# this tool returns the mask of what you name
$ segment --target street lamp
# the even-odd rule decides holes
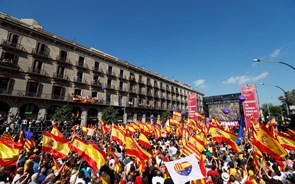
[[[289,103],[287,96],[287,92],[282,88],[276,85],[274,85],[266,84],[274,87],[275,87],[281,90],[282,92],[283,90],[284,96],[286,100],[282,100],[285,102],[286,106],[286,112],[288,117],[290,118]],[[267,85],[264,83],[260,83],[260,85]]]
[[[253,59],[253,62],[264,62],[279,63],[285,65],[293,69],[294,71],[295,69],[295,67],[287,63],[280,61],[265,60],[259,59]]]

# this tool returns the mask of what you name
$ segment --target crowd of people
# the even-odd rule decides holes
[[[87,184],[169,184],[174,183],[164,163],[176,160],[183,157],[184,137],[178,135],[173,125],[171,125],[172,132],[157,139],[153,133],[147,135],[151,146],[150,148],[142,147],[152,156],[144,162],[144,167],[138,163],[142,163],[138,158],[126,154],[124,145],[120,145],[117,141],[112,140],[111,133],[112,125],[106,125],[108,132],[102,131],[100,126],[94,127],[96,131],[93,135],[87,135],[78,127],[74,129],[75,134],[64,129],[64,122],[56,121],[51,126],[47,126],[48,131],[55,125],[63,134],[63,138],[71,141],[75,136],[79,137],[85,141],[93,143],[106,153],[107,159],[106,164],[101,167],[98,172],[94,172],[93,168],[75,152],[70,152],[66,160],[54,157],[49,153],[42,151],[42,135],[33,132],[33,137],[35,141],[35,145],[28,150],[24,149],[21,150],[16,165],[9,167],[0,166],[0,183],[25,184],[52,184],[54,183]],[[200,164],[205,170],[204,179],[190,182],[193,183],[228,184],[273,183],[295,183],[295,152],[292,150],[288,150],[288,155],[279,161],[266,154],[262,153],[263,155],[259,167],[255,166],[254,160],[252,156],[253,151],[253,144],[247,134],[241,138],[240,152],[236,152],[229,145],[224,142],[217,142],[213,141],[209,133],[203,141],[205,142],[204,149],[200,152],[201,156]],[[14,136],[14,141],[18,141],[20,132],[15,130],[13,126],[7,124],[3,130],[8,133]],[[136,139],[140,137],[141,131],[140,129],[131,135]],[[192,135],[198,134],[198,131],[190,130]],[[26,131],[28,126],[21,128]],[[119,125],[124,129],[125,125]]]

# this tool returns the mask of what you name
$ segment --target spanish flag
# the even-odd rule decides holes
[[[145,135],[141,133],[138,140],[138,143],[144,147],[148,148],[152,148],[151,147],[150,143],[148,139]]]
[[[42,144],[42,151],[45,152],[51,153],[54,156],[58,157],[62,159],[66,159],[70,150],[69,146],[69,142],[67,140],[60,137],[54,135],[46,131],[43,133]]]
[[[90,166],[94,169],[94,173],[97,173],[100,168],[105,164],[107,160],[105,152],[97,147],[97,146],[91,143],[89,143],[82,157],[89,165]]]
[[[181,113],[176,111],[173,111],[173,114],[172,119],[179,123],[181,121],[182,117]]]
[[[154,125],[153,127],[153,131],[155,138],[156,139],[162,138],[161,137],[161,131],[159,127],[158,129],[158,127]]]
[[[277,140],[273,137],[270,134],[266,127],[262,125],[258,133],[257,134],[255,142],[254,140],[254,145],[258,147],[261,151],[266,153],[273,157],[274,158],[279,160],[287,155],[287,153]]]
[[[237,139],[237,135],[234,134],[220,129],[221,128],[216,127],[212,126],[214,127],[210,127],[209,132],[209,134],[211,134],[213,141],[220,142],[225,142],[232,147],[232,149],[236,152],[241,152],[240,148],[238,146],[235,141]]]
[[[62,137],[62,134],[61,133],[56,126],[55,124],[52,128],[51,133],[52,134],[59,137]]]
[[[9,167],[15,165],[18,159],[20,150],[21,150],[23,146],[22,144],[18,142],[14,142],[6,139],[0,138],[0,165],[4,167]]]
[[[126,145],[125,146],[125,152],[127,155],[134,156],[137,158],[144,160],[145,160],[149,159],[151,155],[146,151],[141,148],[138,144],[135,139],[128,135],[127,134],[125,141]]]
[[[101,124],[101,131],[103,135],[107,134],[109,131],[109,130],[105,125]]]
[[[220,127],[221,125],[221,124],[218,119],[217,119],[213,117],[211,119],[211,124],[215,126]]]
[[[125,136],[123,131],[117,126],[113,124],[111,134],[111,140],[116,141],[122,146],[125,144]]]
[[[201,113],[197,112],[193,115],[198,118],[204,119],[204,117]]]
[[[72,142],[71,146],[70,147],[71,150],[75,152],[80,156],[82,156],[84,153],[87,147],[88,143],[78,137],[75,137]]]
[[[289,129],[287,129],[290,136],[294,136],[295,138],[295,130],[294,130],[287,128]]]
[[[295,151],[295,137],[292,137],[280,132],[278,132],[277,137],[278,140],[282,147],[286,149]]]

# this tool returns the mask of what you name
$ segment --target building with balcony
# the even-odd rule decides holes
[[[106,106],[112,106],[118,110],[121,118],[125,112],[128,118],[132,120],[134,113],[139,120],[145,114],[147,118],[152,114],[156,116],[167,110],[175,108],[181,111],[187,109],[187,94],[196,92],[199,110],[202,113],[202,100],[204,95],[188,85],[179,82],[175,80],[168,79],[156,73],[151,72],[93,48],[89,48],[72,41],[70,41],[47,32],[35,21],[31,19],[19,19],[0,12],[0,52],[1,56],[0,61],[0,115],[7,117],[18,114],[23,118],[41,119],[45,118],[49,119],[56,109],[64,105],[68,105],[72,108],[73,116],[84,123],[90,123],[97,122],[98,115]]]

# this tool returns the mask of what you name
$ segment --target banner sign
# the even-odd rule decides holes
[[[195,93],[193,94],[187,94],[188,104],[188,117],[190,117],[190,118],[194,117],[196,112],[197,112],[197,104],[196,95]]]
[[[258,99],[255,85],[253,83],[252,85],[242,86],[241,89],[241,94],[247,99],[243,102],[244,114],[245,118],[246,126],[248,129],[250,127],[251,119],[252,116],[254,120],[254,122],[258,122],[260,117],[259,110]]]

